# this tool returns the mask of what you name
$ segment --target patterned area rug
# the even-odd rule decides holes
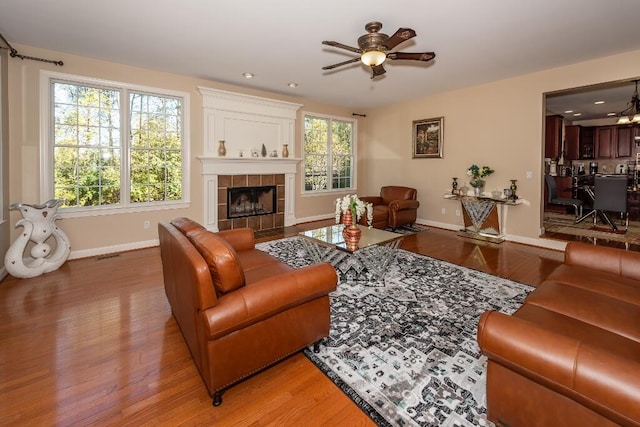
[[[427,230],[429,229],[425,226],[417,224],[412,224],[414,225],[404,225],[393,230],[391,227],[385,228],[385,231],[396,232],[396,233],[405,234],[412,234],[423,231]]]
[[[545,212],[543,225],[546,233],[559,233],[580,236],[596,240],[609,240],[634,244],[640,244],[640,223],[637,221],[630,221],[628,231],[622,234],[612,233],[610,227],[602,225],[600,218],[598,221],[598,227],[593,227],[593,218],[588,218],[578,224],[575,224],[575,216],[568,214],[563,214],[551,212]],[[616,219],[616,223],[620,229],[623,229],[621,222]]]
[[[343,257],[336,266],[339,277],[338,289],[331,295],[331,332],[318,355],[308,348],[304,353],[315,364],[379,425],[394,426],[474,426],[493,425],[486,418],[485,380],[486,358],[480,354],[476,341],[477,323],[482,312],[492,309],[510,314],[518,308],[532,288],[528,286],[399,249],[384,279],[376,281],[349,256]],[[307,266],[311,261],[298,237],[265,242],[256,246],[295,267]]]

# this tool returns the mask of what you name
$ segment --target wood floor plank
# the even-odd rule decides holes
[[[104,259],[88,258],[69,261],[58,270],[36,278],[22,280],[8,277],[0,285],[0,425],[139,425],[304,426],[336,425],[369,426],[375,425],[352,401],[300,352],[229,389],[223,396],[223,405],[214,408],[173,317],[164,293],[161,262],[158,247],[115,254]],[[464,239],[449,231],[430,229],[404,238],[402,248],[535,286],[562,261],[562,253],[508,242],[499,245]],[[262,241],[294,235],[301,231],[330,223],[321,221],[282,229],[257,238]]]

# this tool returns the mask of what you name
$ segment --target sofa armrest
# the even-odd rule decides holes
[[[374,205],[381,205],[383,204],[382,197],[376,196],[367,196],[363,197],[359,197],[360,200],[366,203],[370,203]]]
[[[392,210],[397,211],[411,209],[416,209],[419,207],[420,203],[416,200],[393,200],[389,205],[389,209]]]
[[[213,340],[275,315],[288,309],[327,295],[336,289],[337,283],[337,275],[334,268],[329,263],[320,263],[291,271],[287,273],[266,278],[249,286],[244,287],[219,297],[218,305],[207,310],[203,313],[206,324],[208,339]]]
[[[482,352],[491,360],[529,379],[570,398],[595,411],[621,424],[630,424],[629,420],[640,421],[640,364],[634,361],[589,345],[577,340],[540,327],[528,321],[493,311],[483,313],[478,326],[478,343]]]
[[[237,229],[220,231],[218,235],[226,240],[236,252],[240,251],[251,250],[255,248],[255,237],[253,229],[249,228],[241,228]]]

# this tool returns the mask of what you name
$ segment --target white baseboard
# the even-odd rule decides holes
[[[71,251],[70,255],[68,259],[75,259],[103,255],[113,253],[158,246],[159,244],[159,239],[152,240],[135,242],[125,244],[109,246],[76,251]]]
[[[309,217],[295,218],[294,223],[296,224],[300,224],[304,223],[317,221],[330,219],[334,219],[336,215],[330,214],[325,214],[323,215],[318,215]]]
[[[533,238],[516,235],[504,235],[506,241],[555,250],[564,251],[566,246],[567,242],[558,240],[539,238]],[[444,223],[418,219],[416,223],[448,230],[457,231],[463,227],[461,225]]]

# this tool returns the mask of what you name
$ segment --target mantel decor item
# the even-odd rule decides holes
[[[218,149],[218,154],[221,158],[222,157],[226,156],[226,151],[225,142],[224,140],[220,140],[219,142]]]
[[[478,196],[483,193],[486,182],[485,178],[496,171],[487,166],[482,166],[481,168],[475,164],[472,164],[467,170],[466,174],[470,177],[469,183],[474,189],[474,195]]]
[[[16,223],[16,227],[22,227],[23,231],[9,248],[5,256],[5,267],[8,273],[17,278],[31,278],[58,269],[67,259],[70,253],[70,242],[67,236],[54,222],[61,217],[57,212],[58,207],[65,201],[61,199],[52,199],[41,205],[21,204],[14,204],[10,205],[10,210],[19,210],[23,218]],[[30,241],[34,243],[30,250],[30,256],[24,257],[24,253]],[[55,239],[55,249],[52,253],[51,246],[46,242],[51,238]]]
[[[265,145],[263,143],[262,145],[261,152],[261,156],[264,157],[268,156],[267,155],[267,150]]]
[[[288,144],[283,144],[282,153],[282,157],[284,158],[288,158],[289,155]]]
[[[435,118],[413,121],[413,158],[443,158],[443,144],[444,116]]]

